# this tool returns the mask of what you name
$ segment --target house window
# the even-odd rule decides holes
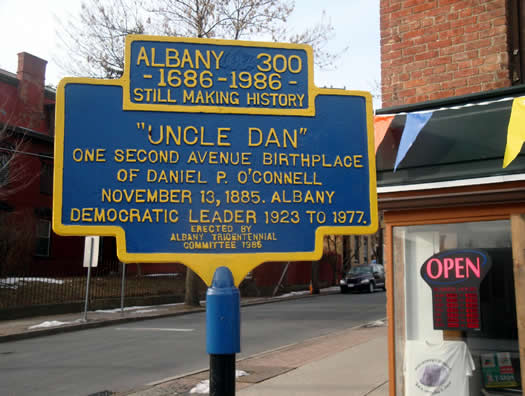
[[[0,262],[0,274],[4,275],[4,271],[6,266],[5,259],[7,254],[8,242],[8,236],[7,217],[6,211],[0,206],[0,256],[2,259]]]
[[[42,162],[42,170],[40,178],[40,191],[41,193],[50,195],[52,194],[53,182],[53,167],[51,163],[46,162]]]
[[[50,220],[43,219],[39,219],[37,223],[36,246],[36,250],[35,255],[40,256],[45,256],[45,257],[49,256],[50,250],[51,225]]]
[[[510,0],[509,3],[510,10],[509,11],[509,33],[511,80],[513,85],[525,83],[525,6],[521,0]]]
[[[9,161],[10,157],[8,153],[0,151],[0,186],[4,186],[8,183],[9,169]]]
[[[49,135],[54,137],[55,133],[55,128],[54,130],[55,124],[55,104],[46,104],[45,107],[46,118],[48,122]]]

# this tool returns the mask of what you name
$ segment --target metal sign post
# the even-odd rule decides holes
[[[324,235],[373,234],[378,226],[374,147],[372,99],[368,92],[316,88],[313,82],[313,50],[306,45],[144,36],[128,36],[126,40],[124,74],[120,80],[65,78],[57,88],[53,220],[54,232],[65,235],[114,235],[117,240],[117,253],[122,262],[184,263],[199,275],[209,287],[218,268],[227,267],[236,287],[250,271],[263,262],[319,260],[323,253]]]
[[[125,283],[126,267],[125,263],[121,263],[122,265],[122,271],[121,290],[121,313],[125,312],[124,311],[124,306],[125,288]]]
[[[211,287],[207,289],[206,304],[206,333],[207,351],[210,356],[210,396],[228,396],[235,395],[235,354],[240,352],[240,296],[239,289],[235,287],[231,271],[226,267],[220,267],[216,270]]]
[[[97,236],[87,236],[85,239],[84,257],[83,266],[88,268],[87,274],[86,285],[86,291],[85,298],[84,311],[82,320],[87,322],[87,315],[89,295],[91,272],[91,267],[97,267],[98,263],[98,257],[100,238]]]

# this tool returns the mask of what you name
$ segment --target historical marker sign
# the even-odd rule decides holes
[[[127,38],[125,74],[120,80],[103,80],[68,78],[61,81],[57,94],[54,209],[53,226],[57,233],[69,235],[116,235],[119,258],[125,262],[182,262],[194,270],[210,285],[215,268],[224,265],[232,269],[237,285],[246,273],[262,262],[317,259],[322,255],[322,236],[330,234],[372,234],[377,228],[377,208],[371,98],[368,93],[316,88],[313,84],[311,47],[298,45],[138,36]]]

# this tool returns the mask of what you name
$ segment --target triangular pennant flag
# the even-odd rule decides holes
[[[525,97],[521,97],[519,98],[515,98],[513,101],[507,134],[507,142],[504,157],[503,168],[507,167],[517,156],[520,152],[524,141],[525,141]]]
[[[394,172],[395,172],[399,164],[404,158],[412,145],[423,128],[431,117],[434,112],[426,112],[424,113],[411,113],[407,114],[405,126],[402,135],[396,159],[394,168]]]
[[[377,152],[379,146],[383,140],[394,117],[393,115],[389,116],[375,116],[374,119],[375,141],[375,152]]]

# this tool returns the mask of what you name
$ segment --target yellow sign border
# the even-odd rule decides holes
[[[240,114],[281,115],[289,115],[312,116],[315,114],[315,98],[313,92],[315,88],[313,78],[313,51],[311,46],[302,44],[277,43],[265,42],[257,42],[234,40],[206,39],[173,37],[141,35],[127,35],[125,43],[125,60],[124,73],[120,80],[123,84],[123,110],[150,111],[175,112],[197,113]],[[247,47],[254,47],[301,50],[306,52],[308,63],[308,85],[307,89],[308,95],[308,107],[304,109],[280,109],[268,108],[246,107],[210,106],[200,105],[194,106],[135,103],[131,101],[130,95],[131,51],[131,44],[136,41],[165,42],[232,46]]]
[[[215,269],[221,266],[226,266],[232,271],[237,287],[245,276],[257,266],[265,262],[319,260],[323,255],[323,238],[327,235],[351,235],[372,234],[376,232],[378,227],[378,219],[374,138],[372,98],[370,92],[360,91],[349,91],[338,89],[325,89],[312,86],[310,93],[310,100],[314,100],[319,95],[359,96],[365,99],[366,111],[368,154],[370,218],[371,222],[368,226],[322,226],[317,228],[315,234],[315,250],[310,252],[262,253],[209,253],[128,253],[126,247],[125,232],[122,227],[101,225],[94,226],[78,225],[66,225],[62,223],[63,170],[64,162],[65,91],[66,84],[79,84],[117,86],[126,91],[126,78],[115,80],[103,80],[87,78],[65,78],[60,81],[57,89],[55,130],[53,204],[52,225],[55,232],[61,235],[72,236],[95,235],[116,237],[117,249],[117,255],[122,262],[129,263],[145,262],[150,263],[170,263],[179,262],[187,266],[199,275],[206,284],[210,287]],[[276,114],[256,112],[252,109],[243,109],[243,113],[258,115],[263,114]],[[292,115],[288,112],[284,115],[305,116],[304,112],[295,110]],[[231,42],[223,40],[206,40],[220,43]],[[308,115],[315,116],[315,110],[312,106],[313,114]],[[164,107],[155,111],[165,111]],[[218,113],[228,113],[218,109]],[[184,112],[188,112],[187,108],[183,108]],[[313,79],[313,73],[308,77]],[[154,111],[150,107],[147,111]],[[209,113],[211,108],[206,108]],[[261,46],[265,44],[256,43]]]

